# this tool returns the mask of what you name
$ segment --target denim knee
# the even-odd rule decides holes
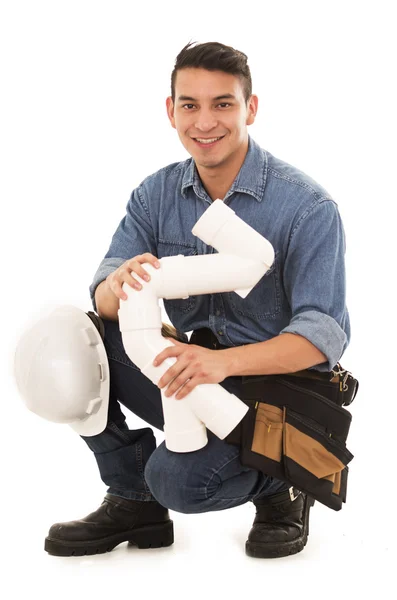
[[[123,344],[122,335],[119,327],[119,323],[112,320],[102,319],[105,331],[104,340],[104,344],[107,355],[109,359],[113,359],[138,371],[138,367],[132,362],[126,352]]]
[[[207,489],[205,482],[199,480],[199,475],[184,467],[183,462],[179,454],[166,450],[164,441],[152,454],[146,464],[144,474],[145,480],[152,494],[160,504],[172,510],[187,514],[206,512],[211,504],[211,498],[208,498]]]

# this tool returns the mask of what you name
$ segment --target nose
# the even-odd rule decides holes
[[[209,111],[200,110],[197,116],[197,121],[196,119],[195,125],[196,129],[203,132],[207,132],[216,127],[217,125],[217,121],[214,115]]]

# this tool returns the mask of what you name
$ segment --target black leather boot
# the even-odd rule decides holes
[[[287,556],[300,552],[306,544],[309,532],[309,508],[314,505],[314,500],[292,486],[287,491],[253,501],[257,509],[255,519],[246,543],[246,554],[251,557],[266,558],[274,558]]]
[[[56,523],[50,528],[49,533],[45,540],[45,549],[49,554],[59,556],[79,556],[104,553],[110,551],[119,544],[126,541],[140,548],[155,548],[169,546],[173,543],[173,522],[170,518],[168,510],[156,501],[143,501],[129,500],[110,494],[106,494],[101,506],[94,512],[82,519],[63,523]]]

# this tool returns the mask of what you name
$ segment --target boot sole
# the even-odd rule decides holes
[[[248,556],[255,558],[277,558],[289,556],[298,553],[303,550],[307,542],[309,531],[309,519],[310,507],[314,506],[315,500],[312,498],[306,496],[304,526],[302,534],[298,539],[287,542],[280,542],[266,543],[246,541],[245,551]]]
[[[171,520],[163,524],[141,527],[129,531],[92,541],[75,541],[59,540],[48,536],[45,540],[45,544],[44,549],[50,554],[56,556],[79,556],[99,554],[109,552],[114,549],[117,545],[126,541],[131,545],[137,546],[140,549],[167,547],[174,543],[173,521]]]

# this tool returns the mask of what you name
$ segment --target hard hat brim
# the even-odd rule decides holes
[[[103,374],[104,378],[101,384],[101,391],[100,393],[102,401],[97,412],[94,414],[87,415],[87,418],[82,421],[76,421],[68,424],[69,426],[81,436],[91,437],[102,433],[106,427],[108,418],[110,383],[110,373],[108,360],[106,350],[101,336],[96,327],[92,327],[91,331],[93,331],[97,341],[97,351],[101,362],[106,368]],[[89,316],[84,312],[84,317],[87,321],[87,326],[92,326],[92,322]]]

